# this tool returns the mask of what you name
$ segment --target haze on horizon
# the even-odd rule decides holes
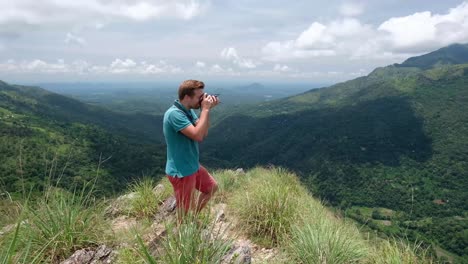
[[[57,1],[49,0],[0,0],[0,80],[19,83],[37,82],[80,81],[158,81],[197,78],[205,80],[276,80],[296,82],[328,83],[347,80],[367,74],[377,67],[404,61],[408,57],[420,55],[453,43],[468,43],[468,1],[452,0],[440,1],[396,0],[328,1],[325,6],[322,1],[241,1],[179,0],[140,1],[110,0]]]

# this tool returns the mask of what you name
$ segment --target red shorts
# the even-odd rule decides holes
[[[184,208],[186,214],[192,205],[194,193],[195,189],[203,193],[207,194],[211,192],[216,185],[216,181],[208,172],[204,167],[200,165],[199,170],[193,174],[182,178],[178,178],[170,176],[167,176],[172,185],[174,189],[176,199],[178,208]]]

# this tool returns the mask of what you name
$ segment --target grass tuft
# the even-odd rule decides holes
[[[322,215],[314,221],[302,226],[296,226],[292,229],[291,238],[286,246],[287,250],[294,259],[300,263],[334,263],[338,264],[343,263],[359,263],[367,257],[367,247],[359,232],[354,226],[343,223],[324,215]]]
[[[161,263],[172,264],[195,263],[205,264],[214,263],[220,263],[225,255],[231,247],[231,241],[223,239],[223,231],[214,225],[208,215],[200,215],[196,216],[189,214],[183,217],[183,222],[176,227],[173,222],[166,225],[167,235],[161,240],[161,247],[155,257],[144,244],[142,240],[138,235],[139,252],[140,256],[144,259],[146,263]]]
[[[253,236],[256,241],[264,245],[271,246],[277,245],[282,240],[284,235],[290,232],[292,225],[296,222],[301,211],[301,201],[297,200],[300,189],[298,179],[292,174],[282,169],[275,169],[269,170],[257,168],[250,171],[246,174],[247,179],[241,190],[236,192],[233,198],[232,203],[234,213],[238,218],[240,223],[248,234]]]

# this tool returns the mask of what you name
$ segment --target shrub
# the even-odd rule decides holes
[[[299,198],[299,183],[297,179],[293,174],[281,169],[266,170],[266,169],[257,168],[252,170],[246,175],[248,179],[241,190],[237,191],[232,202],[234,213],[238,218],[245,231],[256,238],[260,243],[271,246],[277,245],[284,235],[290,232],[291,226],[296,222],[301,211],[301,207]]]
[[[427,264],[434,263],[432,259],[430,258],[428,253],[428,249],[423,247],[421,243],[411,243],[402,239],[398,239],[394,238],[394,239],[385,240],[381,240],[375,243],[375,247],[374,252],[371,256],[370,263],[383,264]]]
[[[342,222],[338,222],[334,219],[331,219],[325,215],[320,215],[314,222],[308,223],[302,226],[296,226],[292,229],[291,238],[286,246],[289,253],[297,262],[304,263],[333,263],[337,264],[344,263],[356,263],[364,259],[367,255],[366,244],[355,227]]]
[[[181,224],[176,227],[172,224],[166,225],[167,234],[162,240],[162,249],[158,252],[157,257],[152,256],[148,249],[138,235],[138,242],[140,246],[139,253],[145,259],[146,263],[162,263],[173,264],[196,263],[203,264],[220,263],[222,259],[231,247],[231,241],[227,241],[223,239],[223,231],[212,223],[208,216],[199,215],[198,217],[188,213],[183,219]]]

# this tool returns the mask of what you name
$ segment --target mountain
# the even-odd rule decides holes
[[[415,67],[423,69],[428,69],[439,66],[444,65],[464,64],[468,63],[468,44],[453,44],[449,46],[421,56],[409,58],[401,64],[396,65],[402,67]]]
[[[71,187],[84,184],[99,175],[98,187],[102,193],[111,193],[123,188],[128,181],[145,174],[156,174],[161,172],[165,157],[165,149],[161,142],[161,117],[139,114],[128,115],[115,113],[102,108],[82,103],[76,100],[35,87],[12,85],[0,81],[0,189],[9,192],[19,192],[32,186],[40,189],[48,181],[60,179],[60,186]]]
[[[263,103],[234,112],[210,130],[210,135],[202,147],[203,159],[211,166],[230,167],[236,166],[245,167],[272,164],[294,169],[314,194],[359,220],[363,213],[381,208],[392,213],[387,224],[362,221],[389,235],[395,235],[424,240],[462,256],[468,256],[468,160],[468,64],[442,64],[437,62],[453,61],[467,45],[456,45],[407,61],[419,63],[420,67],[405,67],[393,65],[376,69],[367,76],[323,88],[313,90],[284,99]]]

